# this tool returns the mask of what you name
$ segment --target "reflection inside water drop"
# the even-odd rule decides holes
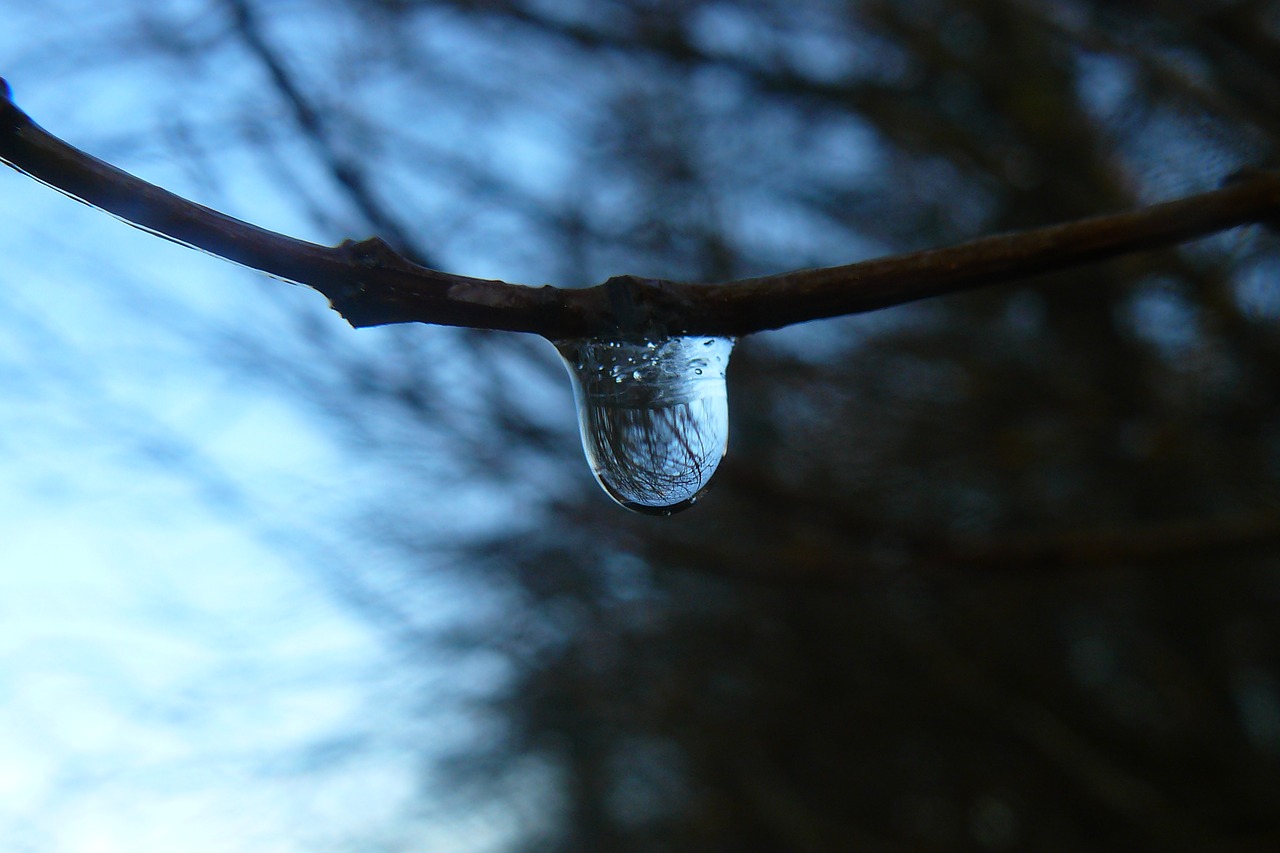
[[[666,515],[688,508],[704,491],[727,448],[728,414],[725,373],[734,340],[725,338],[681,337],[655,341],[612,341],[581,339],[555,342],[572,378],[584,450],[594,474],[604,490],[622,506],[640,512]]]

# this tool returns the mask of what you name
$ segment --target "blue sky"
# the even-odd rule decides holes
[[[528,491],[594,487],[577,450],[570,390],[549,347],[505,351],[488,364],[538,423],[563,436],[572,471],[551,453],[510,463],[519,471],[500,492],[463,478],[511,449],[485,445],[487,412],[476,403],[467,351],[440,328],[350,330],[319,296],[144,234],[7,169],[0,173],[0,532],[0,729],[16,734],[0,743],[0,848],[19,850],[366,850],[382,840],[388,849],[485,850],[513,832],[515,816],[536,822],[537,798],[486,813],[431,785],[430,756],[485,734],[457,703],[502,677],[499,665],[418,658],[407,666],[385,630],[353,606],[341,584],[352,575],[391,584],[417,626],[449,624],[481,604],[474,588],[461,595],[446,573],[418,572],[408,586],[394,546],[354,537],[351,514],[377,497],[380,523],[425,538],[466,525],[500,524],[508,535],[537,522]],[[604,232],[625,228],[644,199],[635,175],[598,176],[586,116],[615,94],[555,49],[512,51],[498,39],[467,39],[447,14],[421,16],[408,38],[425,61],[413,70],[385,60],[358,20],[329,21],[309,5],[261,4],[280,15],[273,31],[318,96],[352,108],[352,137],[423,155],[387,158],[387,201],[452,271],[530,283],[583,283],[599,269],[631,269],[624,244],[565,259],[546,244],[541,216],[558,194],[590,188],[589,213]],[[152,55],[152,28],[217,45],[217,3],[1,2],[0,69],[28,114],[65,140],[182,195],[293,236],[330,244],[351,236],[352,212],[251,60],[229,48]],[[321,376],[309,392],[329,388],[319,347],[291,351],[290,331],[301,317],[338,351],[408,354],[393,370],[430,365],[434,405],[453,408],[439,436],[384,421],[367,425],[391,451],[379,461],[285,390],[294,367]],[[757,199],[779,175],[739,181],[750,197],[724,202],[761,256],[816,264],[824,226]],[[848,349],[856,324],[843,321],[767,336],[810,353]],[[832,132],[833,169],[868,169],[868,135],[855,124]],[[510,182],[512,197],[486,196],[471,183],[476,173]],[[742,97],[703,79],[709,104]],[[744,133],[780,133],[765,114]],[[677,257],[669,269],[632,269],[643,274],[685,275]],[[403,461],[417,479],[387,468]]]
[[[323,324],[341,325],[322,298],[151,237],[6,169],[0,171],[0,600],[0,847],[12,851],[335,850],[385,843],[387,848],[484,850],[510,830],[510,824],[420,799],[431,740],[455,746],[474,732],[448,700],[424,714],[420,680],[441,676],[421,664],[408,673],[382,633],[325,586],[307,555],[323,551],[340,564],[356,551],[330,530],[346,508],[342,495],[374,487],[377,474],[268,384],[246,381],[243,365],[223,364],[205,332],[223,325],[267,341],[271,329],[238,320],[270,290],[273,311],[311,312]],[[0,65],[24,108],[49,129],[88,149],[116,147],[116,162],[180,192],[201,192],[191,172],[122,139],[149,123],[136,112],[162,110],[164,97],[144,71],[124,67],[95,81],[50,71],[26,38],[70,43],[78,36],[65,12],[78,4],[26,4],[0,34]],[[261,213],[261,220],[296,234],[308,228],[246,173],[245,181],[218,190]]]

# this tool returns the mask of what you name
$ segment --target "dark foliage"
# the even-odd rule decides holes
[[[475,641],[502,645],[521,663],[501,707],[511,729],[501,755],[532,754],[550,761],[562,786],[563,820],[529,849],[603,850],[1096,849],[1265,849],[1280,842],[1280,642],[1273,613],[1279,603],[1277,243],[1255,231],[1027,284],[743,342],[731,371],[734,433],[730,458],[706,503],[670,523],[623,517],[592,494],[562,510],[557,522],[490,552],[491,569],[527,592],[511,630],[484,624]],[[847,259],[852,251],[914,248],[1116,208],[1212,184],[1235,168],[1275,157],[1280,13],[1276,3],[1034,3],[1005,2],[612,3],[567,10],[501,1],[466,8],[500,34],[572,54],[618,90],[613,114],[598,116],[598,144],[584,195],[631,189],[623,227],[587,242],[587,280],[620,271],[715,278]],[[587,207],[579,216],[588,230],[608,221]]]

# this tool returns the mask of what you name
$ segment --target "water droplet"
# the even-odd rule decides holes
[[[608,494],[622,506],[642,513],[668,515],[691,506],[706,488],[727,447],[728,419],[725,368],[734,340],[678,337],[661,340],[632,342],[583,339],[555,342],[572,377],[584,450],[596,479]],[[708,355],[714,354],[717,367],[709,368]],[[709,353],[699,347],[717,347]]]

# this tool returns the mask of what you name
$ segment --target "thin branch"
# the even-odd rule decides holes
[[[1280,173],[1260,170],[1243,173],[1220,189],[1124,213],[1094,217],[1058,225],[983,238],[955,246],[900,255],[842,266],[792,272],[707,287],[702,299],[715,304],[725,326],[758,331],[813,319],[865,312],[996,283],[1002,283],[1137,252],[1179,244],[1250,223],[1269,223],[1280,228]]]
[[[890,530],[868,550],[849,551],[836,558],[826,551],[774,553],[746,543],[713,542],[685,536],[664,540],[660,554],[669,564],[683,566],[694,574],[769,587],[826,592],[864,585],[867,576],[907,561],[926,571],[961,572],[970,577],[1008,577],[1123,569],[1159,573],[1176,567],[1215,566],[1227,557],[1272,562],[1280,550],[1280,517],[1272,511],[1249,515],[1182,519],[1102,528],[957,537],[922,537]],[[850,519],[853,531],[867,526],[864,517]],[[836,512],[825,521],[837,521],[848,517]]]
[[[439,272],[411,263],[378,237],[326,247],[274,233],[186,200],[83,153],[40,128],[11,101],[7,84],[0,80],[0,160],[65,193],[152,232],[270,274],[314,287],[354,327],[416,322],[535,333],[551,339],[676,334],[743,335],[811,320],[860,313],[1184,242],[1254,222],[1280,227],[1280,172],[1245,172],[1220,189],[1137,210],[972,241],[964,244],[835,267],[793,272],[720,284],[701,284],[618,276],[597,287],[581,289],[536,288]]]
[[[321,292],[354,327],[416,321],[491,329],[533,332],[582,329],[586,321],[573,322],[573,307],[559,305],[559,291],[552,288],[534,288],[443,273],[411,264],[378,238],[326,247],[272,232],[187,200],[129,174],[72,147],[39,127],[10,100],[8,86],[0,79],[0,161],[70,196],[109,212],[145,230],[287,280],[306,284]]]
[[[247,0],[224,0],[236,30],[248,50],[262,65],[273,85],[289,108],[297,125],[312,145],[329,174],[344,190],[354,205],[371,225],[389,242],[398,247],[399,252],[417,264],[430,264],[430,259],[405,230],[401,223],[378,198],[365,173],[358,164],[340,153],[334,143],[333,134],[320,109],[308,98],[281,56],[271,45],[264,34],[256,12]]]
[[[1165,566],[1210,558],[1221,560],[1227,555],[1273,555],[1280,546],[1280,513],[1265,512],[1250,515],[1193,518],[1109,528],[951,540],[940,553],[947,564],[958,567],[973,567],[991,571],[1032,569],[1042,571],[1088,567],[1108,567],[1116,564]]]

